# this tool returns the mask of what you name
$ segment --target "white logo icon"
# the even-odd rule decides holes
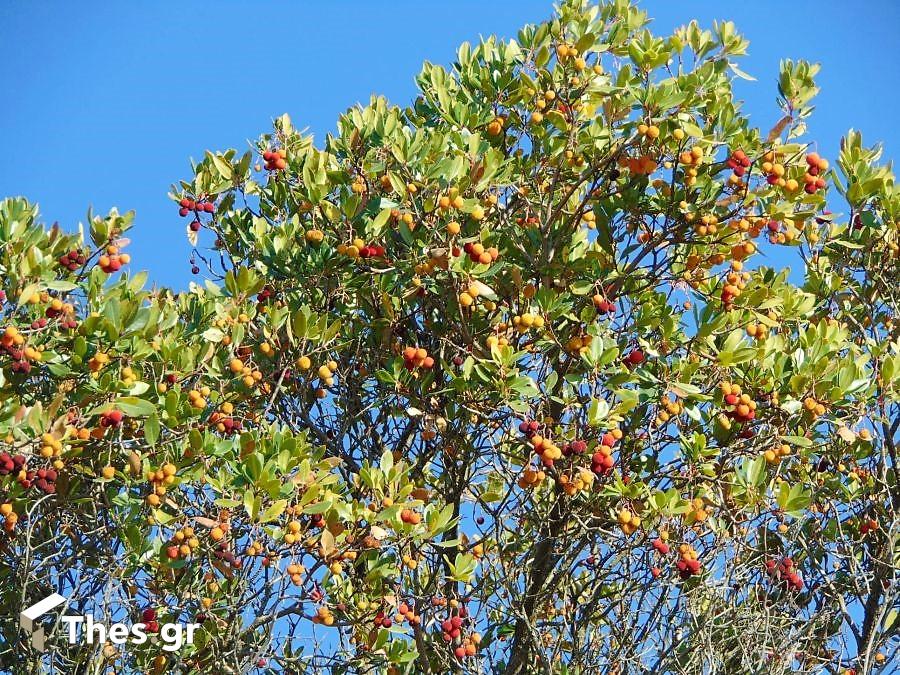
[[[43,651],[44,647],[45,633],[42,627],[38,627],[35,631],[34,621],[39,617],[49,612],[67,601],[65,597],[55,593],[29,607],[20,614],[20,625],[26,630],[32,633],[31,645],[38,651]]]

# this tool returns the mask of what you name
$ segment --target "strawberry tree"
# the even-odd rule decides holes
[[[732,93],[748,43],[728,21],[654,36],[645,13],[626,1],[566,0],[548,22],[523,28],[516,38],[462,45],[451,68],[426,64],[417,80],[419,95],[404,109],[378,97],[341,115],[336,133],[318,144],[283,115],[245,151],[209,152],[171,192],[173,218],[185,222],[196,280],[182,293],[154,287],[132,269],[125,238],[134,214],[89,215],[78,235],[40,224],[36,207],[19,198],[0,204],[0,447],[0,576],[3,602],[1,662],[59,669],[126,672],[635,673],[887,673],[897,666],[897,445],[900,440],[900,331],[897,322],[900,198],[889,166],[851,130],[830,159],[805,134],[816,90],[813,63],[783,61],[778,84],[780,121],[770,130],[755,129]],[[146,645],[70,644],[52,631],[45,654],[32,653],[12,617],[53,590],[70,597],[71,608],[158,627],[164,620],[200,623],[195,640],[175,653]]]

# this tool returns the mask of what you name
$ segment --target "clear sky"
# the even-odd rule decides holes
[[[414,78],[424,60],[449,64],[459,43],[492,33],[513,38],[521,25],[550,15],[551,0],[314,0],[283,2],[219,0],[168,2],[80,2],[8,0],[0,5],[0,76],[6,91],[0,110],[0,196],[23,195],[40,203],[45,220],[73,229],[91,204],[102,213],[113,205],[138,211],[130,250],[135,268],[148,268],[157,282],[183,288],[190,277],[185,225],[165,196],[171,184],[189,174],[189,157],[201,157],[205,149],[247,148],[247,140],[269,129],[271,118],[288,111],[297,127],[307,126],[319,136],[334,129],[338,113],[378,92],[403,105],[414,95]],[[851,126],[862,130],[866,141],[883,140],[888,157],[897,157],[900,146],[894,127],[900,100],[900,40],[900,3],[890,0],[849,3],[844,0],[803,0],[723,3],[719,0],[643,0],[641,4],[655,19],[654,31],[663,34],[695,17],[706,26],[714,19],[731,18],[751,42],[750,55],[741,64],[758,82],[740,84],[739,93],[759,125],[767,129],[777,119],[775,82],[780,57],[822,62],[821,93],[810,129],[824,155],[834,157],[840,136]]]

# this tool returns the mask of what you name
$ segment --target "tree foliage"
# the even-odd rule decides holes
[[[778,83],[780,122],[770,131],[753,127],[732,92],[747,43],[727,21],[705,30],[693,23],[661,38],[648,30],[646,14],[624,0],[593,4],[568,0],[547,23],[524,28],[514,40],[462,45],[451,68],[426,63],[417,81],[421,94],[405,109],[378,98],[347,111],[321,147],[283,116],[246,152],[210,152],[170,194],[188,225],[199,281],[182,293],[148,286],[124,251],[134,214],[88,215],[87,230],[72,235],[40,223],[36,207],[17,197],[0,203],[0,521],[1,666],[20,672],[114,672],[649,673],[887,673],[897,666],[898,447],[900,419],[900,334],[897,322],[900,197],[889,166],[851,130],[830,166],[806,136],[817,66],[784,61]],[[57,629],[44,656],[30,651],[14,620],[20,610],[55,590],[71,598],[68,611],[203,624],[194,643],[170,654],[157,646],[69,645]]]

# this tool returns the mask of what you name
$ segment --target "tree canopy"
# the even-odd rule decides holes
[[[898,443],[900,439],[900,193],[878,150],[848,131],[837,158],[823,158],[805,132],[816,89],[814,63],[782,61],[774,129],[754,128],[732,91],[748,43],[729,21],[654,35],[647,14],[626,0],[565,0],[548,22],[460,48],[451,68],[425,63],[408,108],[377,98],[348,110],[320,145],[283,116],[246,151],[209,152],[169,194],[191,238],[196,279],[183,293],[153,286],[126,253],[134,213],[91,214],[76,234],[40,222],[37,206],[19,197],[0,202],[0,602],[0,667],[17,672],[660,674],[729,673],[887,673],[898,667]],[[69,644],[57,627],[44,654],[32,651],[16,620],[20,610],[55,590],[70,598],[69,608],[149,623],[200,622],[193,644],[171,654],[157,645]]]

